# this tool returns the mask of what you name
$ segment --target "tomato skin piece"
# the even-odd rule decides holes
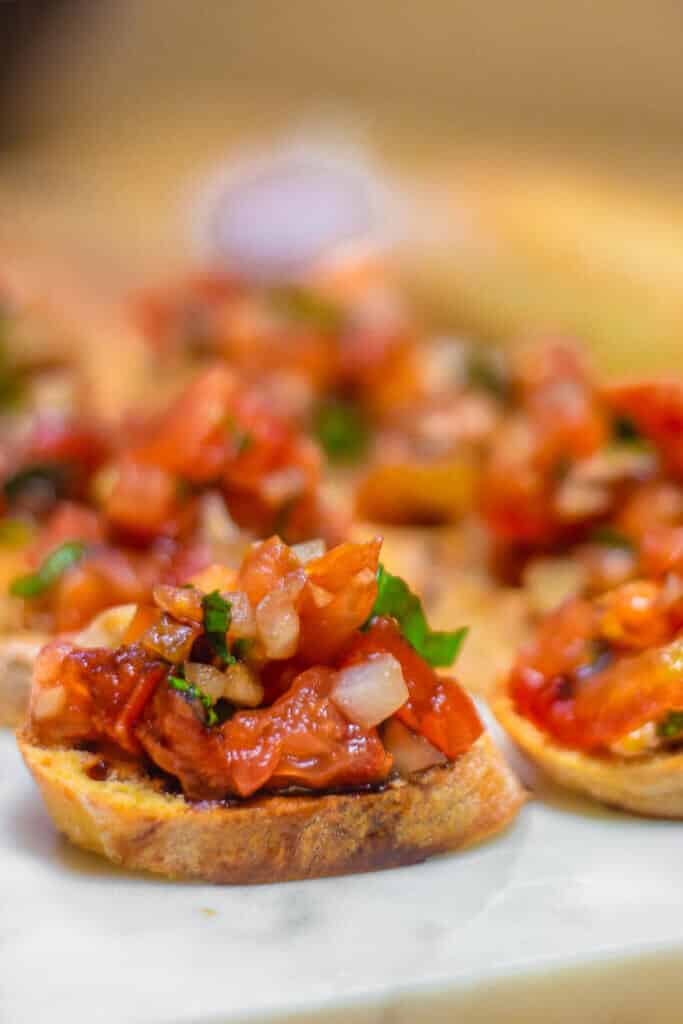
[[[470,748],[483,732],[483,726],[471,699],[455,681],[438,676],[433,670],[402,637],[394,620],[382,617],[375,619],[368,631],[355,636],[343,662],[344,666],[358,663],[374,653],[390,653],[399,661],[409,693],[409,699],[395,714],[405,725],[424,736],[449,759],[453,759]]]
[[[308,585],[302,592],[299,608],[301,627],[299,649],[301,660],[310,665],[331,662],[337,657],[371,613],[377,594],[376,578],[381,541],[377,538],[364,544],[342,544],[307,564],[306,571]],[[330,599],[326,604],[318,605],[312,587],[316,587]]]

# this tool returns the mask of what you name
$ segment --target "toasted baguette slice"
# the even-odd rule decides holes
[[[48,638],[44,634],[27,632],[18,632],[0,637],[0,726],[16,727],[22,721],[27,709],[34,661],[39,651]]]
[[[162,794],[144,777],[130,779],[113,777],[96,782],[88,772],[98,760],[97,755],[78,751],[40,748],[19,734],[18,741],[24,760],[37,782],[56,828],[78,846],[99,853],[127,869],[143,869],[179,879],[198,879],[214,883],[266,883],[365,871],[424,861],[428,856],[474,843],[506,827],[525,800],[525,792],[488,736],[483,735],[468,752],[449,765],[433,767],[406,780],[395,780],[381,790],[346,794],[265,796],[234,804],[189,804],[182,796]]]
[[[517,713],[508,694],[501,690],[492,703],[492,711],[514,741],[549,777],[568,788],[606,804],[647,816],[676,819],[683,818],[683,754],[678,752],[653,753],[634,758],[622,758],[615,755],[596,756],[562,747],[536,727],[532,722]]]

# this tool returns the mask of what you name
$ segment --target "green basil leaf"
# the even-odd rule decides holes
[[[38,570],[15,579],[10,586],[10,593],[14,596],[25,598],[32,598],[41,595],[54,584],[61,575],[70,567],[80,561],[87,549],[87,545],[77,540],[63,543],[46,557]]]
[[[204,630],[212,649],[217,656],[227,663],[234,659],[228,652],[226,634],[231,624],[231,604],[221,596],[220,592],[216,590],[202,597],[202,606],[204,613]]]
[[[313,424],[313,432],[329,459],[334,462],[346,462],[360,459],[366,452],[370,439],[370,428],[362,412],[356,404],[338,399],[330,399],[319,406],[314,415]]]
[[[430,630],[420,600],[410,589],[402,578],[391,574],[380,564],[377,575],[378,593],[370,618],[377,616],[391,616],[398,622],[403,636],[428,663],[435,667],[443,667],[451,665],[455,659],[468,632],[468,628],[464,627],[451,632],[441,632]]]
[[[671,711],[664,719],[657,724],[657,736],[668,739],[676,737],[683,733],[683,712],[679,711]]]

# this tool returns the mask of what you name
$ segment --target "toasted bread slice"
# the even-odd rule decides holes
[[[676,819],[683,818],[683,752],[656,752],[633,758],[625,758],[610,754],[599,756],[588,754],[563,747],[541,731],[530,721],[517,713],[509,696],[505,691],[500,691],[492,703],[493,712],[514,741],[548,776],[565,787],[593,798],[603,803],[647,816]]]
[[[37,782],[56,828],[78,846],[96,852],[127,869],[142,869],[179,879],[198,879],[214,883],[259,883],[293,880],[372,870],[423,861],[430,855],[469,845],[508,826],[525,799],[524,791],[487,734],[455,762],[388,783],[382,790],[340,794],[268,795],[236,803],[189,804],[182,796],[161,793],[147,777],[132,778],[111,774],[105,781],[96,781],[98,755],[87,752],[40,748],[19,734],[18,741],[24,760]]]
[[[13,633],[0,637],[0,726],[9,726],[16,727],[22,720],[27,710],[34,660],[48,637],[42,634],[25,631]]]

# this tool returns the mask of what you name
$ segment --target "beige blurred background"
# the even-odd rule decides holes
[[[550,329],[581,333],[592,347],[598,364],[611,372],[677,364],[683,333],[683,9],[677,0],[560,4],[529,0],[490,3],[299,0],[86,0],[43,5],[5,83],[3,148],[0,152],[0,244],[5,252],[38,253],[74,267],[109,296],[119,297],[133,282],[184,265],[189,259],[183,210],[194,183],[219,160],[248,144],[295,130],[322,130],[370,146],[390,173],[432,210],[437,209],[441,231],[416,238],[405,258],[406,279],[420,299],[449,323],[487,338],[507,340],[527,331]],[[2,4],[2,19],[15,4]]]

